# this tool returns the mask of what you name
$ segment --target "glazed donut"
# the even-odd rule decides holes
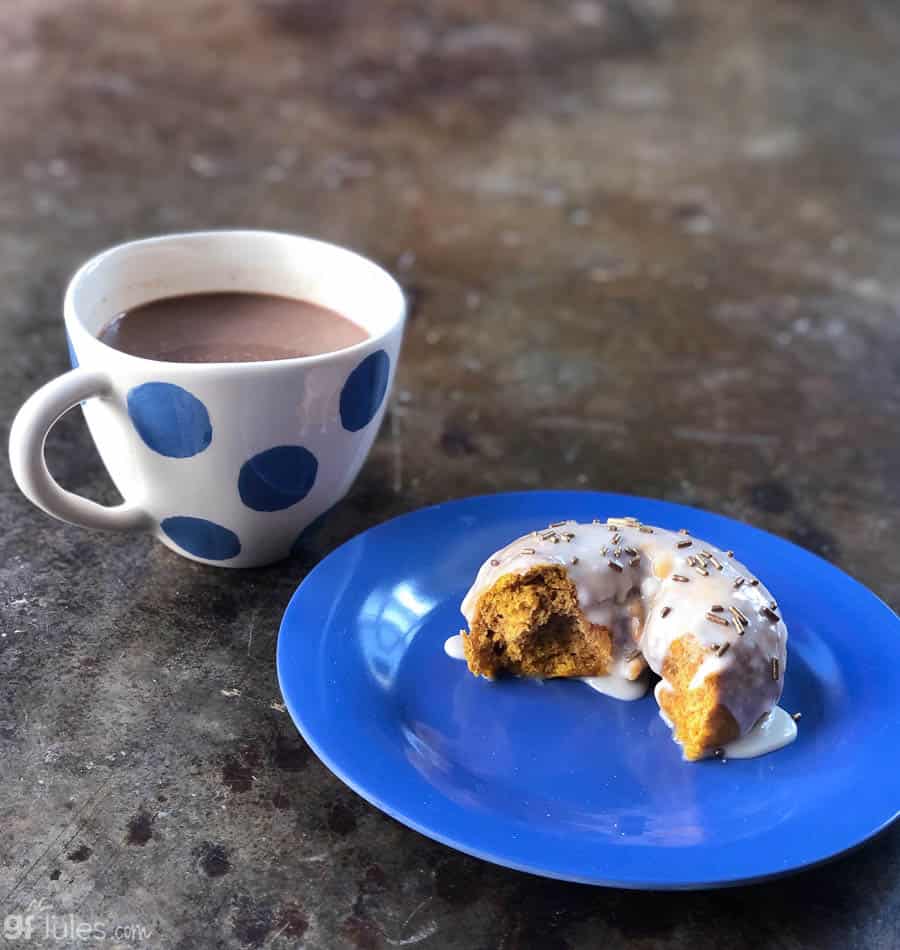
[[[469,628],[462,632],[462,647],[470,672],[492,679],[503,674],[533,677],[606,677],[606,686],[646,681],[642,674],[647,666],[660,677],[654,696],[686,759],[700,759],[743,737],[772,713],[781,695],[786,667],[787,630],[771,592],[732,554],[691,536],[686,530],[670,531],[625,517],[584,524],[566,520],[519,538],[490,557],[482,566],[461,607]]]

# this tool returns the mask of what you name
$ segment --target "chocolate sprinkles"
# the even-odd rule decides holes
[[[771,663],[771,673],[773,681],[778,681],[779,677],[779,661],[777,657],[773,657]]]
[[[711,612],[707,612],[706,619],[719,625],[724,626],[729,626],[729,622],[723,617]]]
[[[738,607],[731,605],[729,609],[740,634],[743,635],[745,629],[743,628],[750,624],[748,619]]]
[[[663,606],[659,615],[663,618],[667,617],[672,611],[672,608],[669,606]]]
[[[677,542],[676,547],[680,549],[682,548],[686,548],[691,546],[693,542],[689,539],[684,539],[686,540],[681,540]]]
[[[610,568],[617,572],[621,573],[624,569],[623,565],[622,565],[617,562],[613,560],[609,560],[607,563]]]
[[[672,581],[683,583],[687,583],[691,580],[689,578],[679,574],[672,574]]]

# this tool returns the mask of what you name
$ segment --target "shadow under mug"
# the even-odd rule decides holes
[[[19,487],[34,504],[60,520],[90,528],[151,532],[172,550],[195,561],[230,567],[252,567],[287,558],[304,529],[345,495],[368,454],[383,416],[399,353],[405,318],[405,301],[400,287],[385,270],[349,250],[300,236],[260,231],[213,231],[157,237],[117,246],[92,259],[75,274],[65,294],[64,317],[73,369],[42,387],[22,406],[12,425],[9,448],[12,471]],[[304,357],[251,363],[174,363],[146,359],[119,352],[97,339],[102,328],[117,314],[156,299],[214,291],[254,292],[310,300],[350,318],[368,332],[368,339],[339,351]],[[44,457],[45,436],[60,416],[79,403],[102,459],[125,503],[109,508],[64,490],[49,474]]]

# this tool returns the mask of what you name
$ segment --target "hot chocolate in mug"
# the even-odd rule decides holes
[[[115,247],[92,259],[77,272],[65,293],[64,320],[74,369],[43,386],[23,405],[12,425],[9,450],[14,477],[25,496],[46,512],[73,525],[117,531],[148,531],[185,558],[221,566],[251,568],[287,557],[305,528],[345,495],[368,454],[385,411],[402,340],[406,307],[400,286],[382,268],[349,250],[300,236],[258,231],[218,231],[180,234],[137,241]],[[97,338],[115,316],[157,299],[213,292],[257,293],[304,300],[328,308],[358,324],[368,338],[343,349],[310,356],[252,362],[167,362],[123,353]],[[58,417],[80,403],[96,447],[125,502],[109,508],[62,489],[47,470],[43,442]]]

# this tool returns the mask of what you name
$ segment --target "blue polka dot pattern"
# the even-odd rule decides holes
[[[160,526],[164,533],[180,547],[192,555],[209,560],[228,560],[240,553],[241,545],[238,536],[232,531],[214,522],[200,518],[185,516],[173,516],[163,520]]]
[[[342,390],[340,401],[340,416],[344,428],[352,432],[362,429],[375,417],[383,401],[387,389],[390,370],[390,359],[384,350],[378,350],[365,358],[350,374]]]
[[[176,385],[160,382],[149,382],[133,388],[128,394],[127,401],[129,414],[138,433],[149,448],[167,457],[186,458],[198,454],[208,447],[212,439],[212,427],[209,415],[203,403],[188,391]]]
[[[254,456],[241,467],[238,482],[240,497],[249,508],[258,511],[277,511],[290,507],[306,497],[315,482],[318,466],[317,458],[306,448],[296,445],[285,445],[271,448]]]
[[[70,337],[67,331],[66,334],[66,340],[71,368],[76,368],[80,365]]]
[[[308,553],[322,527],[329,516],[336,506],[334,506],[317,517],[298,535],[291,548],[290,557],[297,557]]]

